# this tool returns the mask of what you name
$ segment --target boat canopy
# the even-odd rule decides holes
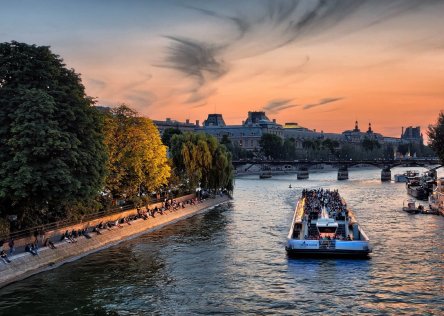
[[[331,218],[321,218],[317,220],[316,226],[319,227],[338,227],[338,223],[333,219]]]

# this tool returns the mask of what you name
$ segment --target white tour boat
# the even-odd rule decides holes
[[[356,220],[355,216],[346,204],[337,191],[332,191],[320,189],[318,190],[304,190],[302,196],[297,203],[288,237],[286,249],[289,256],[336,256],[367,257],[373,251],[368,238]]]

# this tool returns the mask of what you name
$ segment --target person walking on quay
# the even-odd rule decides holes
[[[13,239],[12,236],[9,240],[8,244],[9,248],[9,256],[12,256],[15,251],[15,247],[14,246],[15,244]]]

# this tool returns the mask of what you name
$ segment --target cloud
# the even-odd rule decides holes
[[[213,17],[227,21],[235,25],[239,33],[238,38],[242,38],[245,33],[249,30],[251,26],[250,24],[245,17],[237,16],[232,16],[226,15],[210,10],[192,6],[186,5],[182,6],[184,7],[196,11],[208,16]]]
[[[228,67],[222,58],[220,58],[220,54],[224,47],[181,37],[169,36],[165,37],[171,40],[167,52],[164,63],[157,66],[173,69],[185,76],[193,80],[195,87],[188,92],[191,94],[185,103],[192,103],[201,101],[210,95],[208,92],[201,92],[207,84],[220,78],[228,71]],[[216,92],[213,88],[212,93]]]
[[[134,90],[127,93],[124,97],[134,103],[136,106],[141,108],[149,106],[157,99],[156,95],[153,93],[148,91]]]
[[[343,36],[384,22],[406,13],[413,12],[424,6],[443,2],[439,0],[320,0],[315,1],[293,0],[270,0],[254,2],[254,6],[242,6],[231,13],[227,10],[234,9],[227,5],[223,13],[215,9],[209,9],[212,2],[202,2],[202,7],[183,5],[179,6],[198,12],[206,17],[227,22],[218,27],[226,32],[226,36],[215,37],[211,42],[204,42],[196,39],[170,35],[165,37],[170,41],[162,67],[173,69],[194,82],[197,87],[192,89],[185,103],[200,102],[207,98],[201,90],[212,84],[231,70],[229,66],[233,67],[235,60],[252,57],[264,54],[288,45],[298,44],[305,40],[315,38],[322,41],[331,40],[331,36]],[[294,71],[299,71],[311,60],[307,57],[304,63]],[[321,105],[326,103],[320,104],[307,104],[305,109]]]
[[[200,87],[200,88],[190,90],[189,92],[190,94],[188,98],[188,99],[184,102],[189,104],[192,103],[200,102],[204,101],[209,97],[217,92],[217,89],[213,88],[208,89],[204,87]]]
[[[103,89],[107,86],[106,82],[98,79],[96,79],[90,78],[86,80],[87,84],[97,89]]]
[[[277,100],[273,100],[269,101],[267,105],[266,105],[262,108],[263,110],[268,112],[271,114],[275,114],[285,109],[291,108],[299,106],[300,105],[295,104],[291,104],[292,99],[275,99]]]
[[[317,103],[307,104],[303,106],[303,109],[306,110],[316,107],[331,103],[344,99],[343,97],[338,97],[334,98],[326,98],[322,99]]]

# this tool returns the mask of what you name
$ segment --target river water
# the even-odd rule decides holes
[[[404,185],[397,183],[380,183],[380,170],[374,169],[349,170],[350,181],[336,182],[336,171],[312,173],[309,180],[296,181],[296,175],[284,175],[262,180],[255,176],[236,179],[235,196],[231,202],[158,231],[120,244],[58,268],[23,280],[0,290],[0,315],[160,315],[229,314],[324,315],[328,314],[345,315],[359,314],[378,315],[444,315],[444,217],[429,215],[410,215],[401,211],[402,203],[407,197]],[[284,247],[295,203],[303,188],[320,188],[338,189],[356,215],[373,244],[374,250],[370,260],[330,259],[288,259]],[[393,175],[407,168],[394,168]]]

